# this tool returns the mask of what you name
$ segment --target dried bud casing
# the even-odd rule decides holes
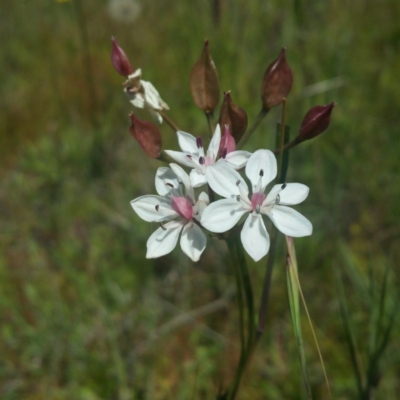
[[[129,75],[133,73],[133,69],[132,68],[128,58],[123,50],[118,44],[115,38],[113,36],[112,38],[112,50],[111,57],[112,63],[117,72],[123,76],[127,77]]]
[[[161,135],[156,125],[151,122],[141,120],[135,117],[133,113],[130,116],[132,124],[130,128],[130,132],[132,136],[136,139],[139,144],[144,152],[151,158],[158,158],[161,152],[162,148],[162,140]]]
[[[224,92],[224,99],[220,109],[219,122],[222,130],[227,124],[230,129],[230,131],[237,144],[245,132],[247,127],[247,115],[245,111],[240,107],[234,103],[232,99],[229,91]]]
[[[305,116],[300,127],[298,134],[298,139],[301,141],[309,140],[317,136],[323,132],[327,129],[330,123],[331,113],[336,103],[333,102],[324,106],[316,106],[310,109]]]
[[[263,107],[267,110],[280,104],[288,95],[292,87],[293,79],[293,75],[291,69],[286,60],[285,51],[283,47],[277,59],[270,64],[264,74],[262,85],[261,95]]]
[[[206,40],[204,46],[203,51],[200,58],[192,68],[190,76],[190,89],[193,100],[196,106],[207,113],[210,113],[214,110],[218,103],[220,94],[218,74],[214,63],[211,56],[208,39]]]

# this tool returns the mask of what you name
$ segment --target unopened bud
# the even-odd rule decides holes
[[[221,138],[220,147],[219,151],[220,157],[225,158],[227,154],[236,150],[236,143],[234,137],[231,135],[230,130],[228,125],[225,125],[225,129],[224,134]]]
[[[158,158],[161,152],[162,146],[162,142],[161,135],[156,125],[151,122],[147,121],[140,120],[136,118],[134,114],[130,114],[132,124],[130,128],[130,133],[137,141],[148,157],[153,158]]]
[[[333,102],[329,104],[324,106],[316,106],[310,109],[305,116],[303,120],[298,133],[298,137],[300,141],[303,141],[311,139],[317,136],[323,132],[327,129],[330,123],[331,113],[336,103]]]
[[[208,39],[206,40],[204,46],[203,51],[200,58],[192,68],[190,76],[190,89],[193,100],[196,106],[207,113],[210,113],[214,110],[218,103],[220,94],[218,74],[210,52]]]
[[[277,59],[270,64],[264,74],[261,93],[263,107],[268,110],[269,109],[280,104],[288,95],[292,87],[293,79],[293,74],[286,60],[285,51],[283,47]]]
[[[232,99],[229,91],[226,92],[224,92],[224,98],[223,102],[221,106],[219,118],[219,123],[222,129],[226,125],[228,125],[231,133],[237,144],[245,132],[247,127],[247,115],[245,111],[240,107],[234,103]]]
[[[123,50],[118,44],[115,38],[113,36],[112,39],[112,47],[113,45],[111,56],[112,63],[117,72],[123,76],[127,77],[129,75],[133,73],[133,70],[130,63],[128,58]]]

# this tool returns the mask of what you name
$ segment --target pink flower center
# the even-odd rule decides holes
[[[225,125],[225,132],[221,139],[219,152],[220,157],[226,158],[223,156],[226,151],[225,155],[236,150],[236,144],[235,140],[231,134],[228,125]]]
[[[171,205],[174,211],[175,211],[182,217],[187,220],[191,220],[193,215],[193,210],[192,206],[190,202],[187,198],[183,197],[178,197],[172,196],[172,201]]]
[[[252,194],[251,202],[253,211],[256,210],[257,206],[261,206],[266,197],[266,194],[257,192]]]

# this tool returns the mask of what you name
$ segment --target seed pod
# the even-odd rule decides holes
[[[245,132],[247,127],[247,115],[245,111],[240,107],[234,103],[232,99],[229,91],[224,92],[224,98],[223,102],[221,106],[219,118],[219,123],[222,129],[227,125],[229,126],[230,132],[234,138],[237,144]]]
[[[129,75],[133,73],[133,70],[130,63],[128,58],[123,50],[118,44],[115,38],[113,36],[112,39],[112,47],[113,45],[111,56],[112,63],[117,72],[123,76],[127,77]]]
[[[292,87],[293,79],[293,74],[286,60],[285,51],[283,47],[277,59],[270,64],[264,74],[262,85],[261,95],[263,107],[267,110],[280,104],[288,95]]]
[[[306,114],[303,120],[298,133],[298,137],[299,141],[303,141],[311,139],[319,135],[327,129],[330,123],[331,113],[335,104],[334,102],[324,106],[316,106],[310,109]]]
[[[132,124],[130,128],[130,132],[132,136],[136,139],[139,144],[144,152],[151,158],[158,158],[161,152],[162,146],[162,140],[161,135],[156,125],[151,122],[141,120],[135,117],[134,114],[130,114]]]
[[[218,74],[210,52],[208,39],[206,40],[204,46],[203,51],[199,59],[191,69],[190,78],[190,89],[193,100],[196,106],[207,113],[210,113],[214,110],[218,103],[220,94]]]

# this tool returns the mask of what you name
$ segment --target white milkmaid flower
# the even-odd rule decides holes
[[[171,168],[163,167],[158,168],[156,175],[155,182],[156,189],[159,195],[148,195],[142,196],[131,201],[131,205],[136,213],[144,220],[148,222],[156,222],[160,223],[160,227],[150,236],[147,242],[147,251],[146,258],[156,258],[170,253],[175,247],[180,234],[180,245],[184,253],[194,261],[198,261],[206,246],[207,241],[206,236],[202,230],[194,221],[200,219],[203,211],[209,202],[208,195],[204,192],[201,193],[197,202],[195,202],[194,191],[190,184],[190,180],[187,174],[181,167],[176,164],[170,164]]]
[[[221,149],[221,130],[218,123],[206,153],[204,151],[203,145],[201,137],[195,137],[188,133],[181,131],[177,131],[178,140],[181,152],[169,150],[164,150],[170,157],[179,163],[192,169],[190,176],[191,183],[193,187],[199,187],[207,183],[206,175],[206,171],[211,168],[220,163],[225,163],[229,164],[236,169],[240,169],[244,167],[251,153],[244,151],[236,151],[231,144],[227,145],[223,144],[225,147]],[[218,155],[220,157],[217,161]],[[223,143],[227,143],[225,140]]]
[[[141,79],[141,69],[138,69],[128,76],[128,80],[125,84],[126,88],[125,90],[131,103],[132,103],[134,107],[142,109],[146,108],[159,123],[162,124],[163,118],[157,110],[169,110],[168,105],[163,101],[155,87],[149,82]]]
[[[226,163],[217,164],[214,168],[207,170],[207,180],[211,188],[225,199],[214,202],[207,207],[202,215],[201,222],[204,227],[213,232],[219,233],[227,231],[233,227],[245,213],[249,213],[241,232],[241,240],[245,250],[256,262],[268,253],[270,242],[268,233],[261,215],[267,215],[281,232],[288,236],[299,237],[311,235],[312,231],[312,223],[301,214],[288,206],[297,204],[306,199],[310,189],[305,185],[298,183],[276,184],[271,190],[268,195],[264,194],[265,188],[277,176],[277,165],[275,156],[271,151],[261,149],[252,154],[247,162],[245,172],[252,185],[252,194],[249,198],[249,188],[239,173]]]

